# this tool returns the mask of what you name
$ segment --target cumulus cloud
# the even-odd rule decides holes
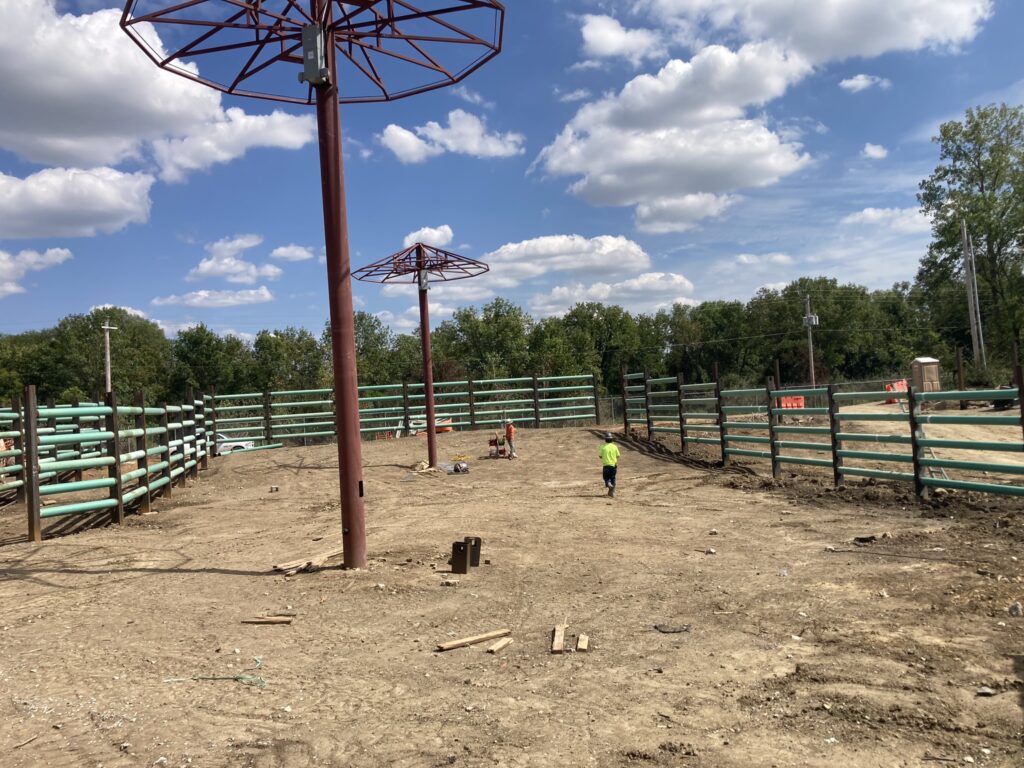
[[[615,18],[605,15],[588,15],[581,16],[581,32],[583,39],[584,54],[593,59],[623,58],[638,66],[645,59],[662,57],[666,52],[659,33],[645,29],[627,29]]]
[[[394,124],[389,124],[377,138],[380,143],[389,150],[403,163],[418,163],[447,152],[467,155],[478,158],[505,158],[522,154],[525,137],[518,133],[488,133],[486,123],[483,119],[459,109],[449,112],[447,125],[443,126],[435,121],[430,121],[412,131]]]
[[[397,332],[404,333],[409,333],[419,328],[420,322],[418,305],[414,305],[401,312],[397,313],[387,310],[374,313],[377,318]],[[430,307],[431,324],[434,325],[435,321],[442,321],[451,317],[458,308],[438,302],[432,301]]]
[[[314,139],[317,124],[311,115],[292,115],[276,110],[269,115],[250,115],[238,108],[226,109],[222,120],[211,121],[182,138],[154,140],[153,145],[154,156],[161,169],[161,179],[170,182],[182,182],[189,172],[204,169],[242,157],[249,149],[261,147],[274,147],[298,150]]]
[[[439,227],[424,227],[406,235],[403,242],[403,247],[407,248],[416,243],[421,243],[435,247],[443,248],[449,245],[453,240],[453,230],[449,225],[444,224]]]
[[[277,247],[271,253],[272,258],[295,262],[310,260],[314,258],[314,254],[312,248],[293,244]]]
[[[876,87],[885,90],[890,88],[892,84],[890,80],[876,76],[863,74],[859,74],[850,78],[844,79],[838,84],[840,88],[851,93],[858,93],[871,88]]]
[[[174,295],[154,298],[151,303],[156,306],[179,305],[200,308],[220,308],[270,302],[275,298],[272,293],[265,285],[258,288],[234,291],[230,290],[200,290],[181,295]]]
[[[696,303],[691,295],[694,289],[693,283],[682,274],[657,272],[649,272],[618,282],[573,283],[565,286],[557,286],[548,293],[533,295],[530,300],[530,309],[539,316],[560,315],[577,303],[594,301],[618,304],[633,311],[651,311],[669,307],[676,303]]]
[[[106,303],[108,304],[101,304],[90,307],[89,312],[91,313],[96,310],[107,309],[118,309],[123,311],[130,315],[141,318],[148,318],[148,315],[143,311],[132,307],[112,304]]]
[[[250,116],[222,108],[220,94],[155,67],[119,28],[121,10],[107,9],[84,15],[58,14],[53,0],[3,3],[3,23],[0,27],[0,91],[0,147],[36,163],[90,168],[115,165],[125,160],[142,157],[149,142],[184,141],[169,145],[183,152],[186,158],[164,170],[171,175],[193,169],[201,162],[222,162],[252,146],[300,146],[311,139],[311,116]],[[152,48],[159,54],[167,53],[154,27],[141,28]],[[266,131],[259,142],[253,134],[257,131]]]
[[[579,88],[569,91],[563,91],[556,86],[553,90],[554,94],[558,100],[564,103],[571,103],[585,100],[591,98],[591,92],[585,88]]]
[[[866,143],[861,152],[862,157],[872,160],[878,160],[885,159],[888,155],[888,150],[883,146],[870,143]]]
[[[93,236],[99,233],[113,233],[133,223],[142,223],[148,219],[150,210],[149,192],[154,180],[152,176],[140,173],[125,173],[109,168],[98,168],[90,170],[51,168],[42,170],[23,179],[0,173],[0,238],[23,238],[69,236]]]
[[[771,43],[751,43],[734,52],[717,45],[705,47],[689,61],[671,60],[657,73],[641,75],[628,82],[620,92],[583,106],[550,145],[544,148],[533,165],[553,174],[578,177],[569,189],[591,204],[602,206],[635,206],[637,227],[650,232],[684,231],[703,218],[719,215],[736,200],[735,190],[770,185],[806,166],[811,161],[796,141],[787,141],[771,130],[763,117],[748,117],[747,110],[781,96],[789,85],[807,75],[811,64]]]
[[[495,104],[487,100],[480,94],[470,89],[464,85],[460,84],[452,88],[450,92],[457,97],[470,104],[488,109],[493,109]]]
[[[590,238],[574,235],[551,235],[504,245],[484,256],[483,261],[489,263],[494,277],[518,282],[539,277],[554,272],[575,272],[593,275],[626,273],[644,270],[650,266],[650,258],[640,245],[624,237],[607,235]]]
[[[741,266],[767,265],[786,266],[793,264],[794,260],[791,256],[781,253],[771,253],[762,255],[750,254],[740,254],[735,259],[735,263]]]
[[[239,257],[239,255],[261,244],[264,240],[261,236],[253,234],[245,234],[229,238],[225,238],[206,245],[205,250],[210,254],[188,273],[186,280],[195,281],[212,278],[221,278],[233,283],[252,284],[261,279],[278,279],[283,273],[280,268],[272,264],[256,265]]]
[[[31,250],[24,250],[14,255],[0,249],[0,298],[19,293],[24,293],[25,289],[21,282],[28,273],[42,271],[63,263],[73,257],[71,251],[63,248],[52,248],[42,252]]]
[[[817,63],[854,57],[873,57],[892,51],[914,51],[928,48],[953,49],[973,39],[993,11],[993,0],[638,0],[636,7],[648,11],[668,25],[704,25],[713,29],[737,34],[746,39],[773,40]]]
[[[917,234],[931,232],[931,221],[917,208],[877,208],[869,207],[855,213],[849,214],[840,221],[842,225],[863,225],[886,230],[900,234]]]

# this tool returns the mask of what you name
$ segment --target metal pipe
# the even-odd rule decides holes
[[[426,414],[426,421],[428,452],[428,466],[437,467],[437,444],[435,418],[435,409],[430,330],[427,274],[424,251],[421,245],[417,249],[417,266],[419,270],[419,282],[418,291],[422,356]]]
[[[336,55],[332,37],[324,50],[330,82],[315,87],[323,203],[334,377],[336,423],[342,522],[342,536],[345,566],[349,568],[366,568],[366,546],[358,399],[358,387],[351,271],[348,240]],[[333,4],[326,0],[312,0],[312,17],[327,25],[331,22]]]

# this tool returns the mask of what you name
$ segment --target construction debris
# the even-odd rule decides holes
[[[438,644],[435,649],[441,652],[468,646],[506,636],[511,634],[511,629],[503,629]]]
[[[330,560],[334,558],[343,556],[344,552],[344,547],[338,547],[314,556],[272,565],[272,570],[282,572],[287,576],[292,576],[303,571],[314,571],[320,569]]]
[[[580,634],[577,638],[576,646],[575,648],[576,652],[587,652],[589,649],[589,636],[585,634]]]
[[[293,617],[289,616],[262,616],[241,620],[241,623],[246,624],[269,625],[289,625],[292,623]]]
[[[496,642],[487,649],[487,653],[496,654],[500,652],[513,642],[513,638],[509,637],[504,637]]]
[[[565,632],[568,626],[566,623],[555,625],[555,626],[552,632],[551,651],[552,654],[561,654],[564,652],[565,636]]]

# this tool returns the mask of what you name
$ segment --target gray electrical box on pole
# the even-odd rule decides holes
[[[330,81],[330,76],[325,57],[323,28],[319,25],[313,24],[302,27],[303,72],[299,74],[299,81],[315,86],[327,85]]]

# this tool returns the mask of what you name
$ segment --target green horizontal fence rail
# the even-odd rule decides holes
[[[1024,424],[1019,414],[973,414],[961,412],[926,412],[927,405],[946,402],[1019,400],[1019,388],[938,392],[838,391],[835,386],[780,389],[770,377],[763,388],[722,389],[718,383],[686,383],[681,375],[657,378],[645,372],[622,373],[623,428],[629,435],[644,430],[649,439],[656,440],[659,433],[678,433],[683,454],[695,443],[720,447],[722,464],[739,459],[769,460],[774,477],[779,477],[784,466],[805,466],[831,469],[835,486],[842,485],[848,476],[914,483],[915,493],[924,498],[932,488],[950,488],[1024,497],[1024,481],[987,479],[992,474],[1024,478],[1024,462],[937,457],[933,451],[982,451],[1015,455],[1024,453]],[[927,437],[928,425],[975,425],[1014,431],[1013,439],[974,440]],[[865,402],[900,403],[898,412],[876,412],[862,407]],[[800,407],[783,407],[784,398],[803,397]],[[949,478],[949,471],[969,473],[967,477]]]

